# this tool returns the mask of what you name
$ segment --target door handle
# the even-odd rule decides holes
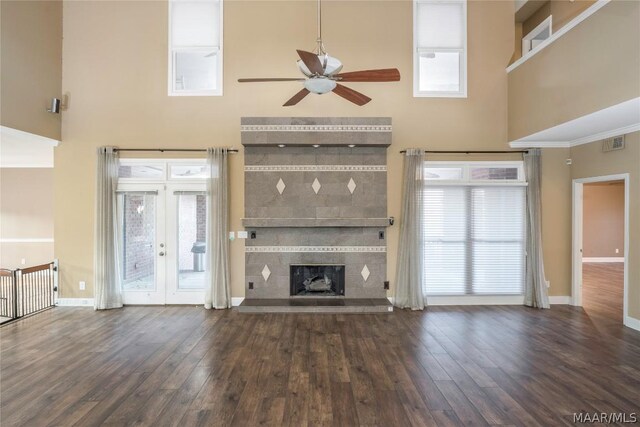
[[[159,256],[164,256],[165,254],[165,252],[161,251],[160,253],[159,251]]]

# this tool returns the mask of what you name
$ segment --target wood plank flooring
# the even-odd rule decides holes
[[[624,267],[624,263],[583,263],[583,306],[589,315],[605,323],[622,324],[623,320]]]
[[[193,307],[132,307],[104,312],[81,308],[57,308],[0,328],[0,422],[2,426],[93,426],[100,425],[197,426],[247,426],[270,425],[301,426],[517,425],[536,426],[572,425],[574,411],[640,413],[640,333],[621,326],[616,330],[598,328],[581,308],[555,305],[550,311],[519,307],[479,307],[430,307],[422,313],[399,310],[391,314],[342,315],[322,314],[242,314],[235,310],[211,311]]]

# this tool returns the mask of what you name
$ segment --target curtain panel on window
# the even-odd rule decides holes
[[[119,255],[119,248],[117,232],[117,219],[116,192],[118,181],[118,156],[114,147],[99,147],[97,153],[96,189],[94,248],[94,306],[95,310],[118,308],[122,307]]]
[[[544,269],[541,222],[541,162],[540,149],[530,149],[524,156],[524,169],[528,185],[527,190],[527,246],[525,293],[525,305],[538,308],[550,308],[547,287],[547,282]]]
[[[208,148],[207,153],[207,167],[208,171],[207,188],[208,195],[207,224],[207,240],[208,256],[206,269],[207,273],[205,289],[205,308],[209,309],[213,308],[222,309],[231,307],[230,277],[229,270],[229,244],[228,237],[229,233],[228,216],[229,209],[228,200],[228,148]]]
[[[423,292],[424,275],[423,271],[424,237],[423,229],[424,211],[424,151],[419,149],[407,149],[404,159],[403,185],[399,251],[398,255],[394,304],[398,308],[409,308],[413,310],[423,310],[425,305],[425,298]]]

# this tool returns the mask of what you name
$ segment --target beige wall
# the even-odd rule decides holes
[[[27,0],[13,1],[1,0],[0,5],[1,24],[0,37],[1,50],[0,61],[0,90],[2,94],[0,104],[0,119],[1,125],[58,140],[61,136],[61,127],[60,116],[45,112],[52,97],[61,98],[62,70],[62,1],[33,1]]]
[[[602,176],[616,174],[629,173],[630,177],[629,192],[630,196],[629,211],[629,280],[628,284],[629,292],[629,315],[640,320],[640,131],[626,135],[626,149],[607,153],[601,152],[601,143],[599,142],[578,146],[571,149],[571,156],[572,160],[571,175],[572,179]]]
[[[14,240],[31,239],[40,240],[53,238],[53,170],[49,168],[0,168],[0,240]],[[2,241],[0,245],[0,268],[16,268],[49,262],[53,260],[53,242],[10,242]],[[20,263],[23,258],[26,264]]]
[[[508,74],[509,88],[509,140],[514,140],[636,97],[640,96],[640,80],[638,76],[640,63],[640,2],[619,0],[614,0],[579,25],[512,71]]]
[[[624,253],[624,183],[605,183],[585,184],[583,189],[583,257],[622,257]]]
[[[61,263],[61,292],[64,297],[91,297],[93,293],[93,222],[95,147],[108,144],[123,147],[175,147],[240,146],[239,122],[241,116],[392,116],[394,127],[393,142],[388,155],[388,214],[399,219],[402,158],[397,151],[407,147],[426,147],[432,149],[507,149],[507,79],[505,68],[514,50],[513,1],[469,1],[469,97],[465,99],[433,99],[412,97],[412,5],[411,1],[329,2],[324,6],[323,28],[327,50],[345,63],[345,71],[396,66],[402,73],[401,83],[355,84],[351,86],[374,98],[366,107],[357,107],[334,95],[309,96],[296,107],[284,108],[280,105],[300,88],[297,83],[237,84],[237,77],[296,76],[295,48],[313,49],[315,37],[315,6],[314,2],[229,1],[225,3],[224,97],[167,97],[167,4],[162,2],[69,2],[65,3],[63,91],[69,92],[74,102],[63,115],[63,142],[55,151],[55,220],[56,254]],[[552,295],[568,295],[570,290],[570,174],[565,162],[569,150],[550,150],[544,153],[544,201],[554,209],[545,211],[543,221],[547,267]],[[243,150],[230,160],[231,230],[242,230],[243,200]],[[244,241],[236,240],[230,244],[232,296],[244,296]],[[394,285],[399,223],[388,230],[388,277]],[[87,290],[78,290],[79,280],[87,280]]]

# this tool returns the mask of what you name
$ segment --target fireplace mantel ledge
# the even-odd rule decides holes
[[[274,228],[327,227],[375,227],[377,228],[389,226],[389,218],[243,218],[242,223],[245,228]]]

